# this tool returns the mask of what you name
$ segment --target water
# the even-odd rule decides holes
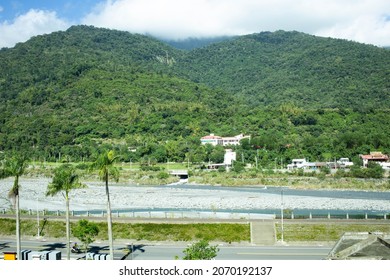
[[[372,200],[389,201],[389,211],[370,209],[365,210],[359,209],[347,209],[349,210],[334,209],[330,210],[326,209],[289,209],[285,215],[291,217],[292,212],[295,217],[303,216],[324,217],[339,217],[343,218],[348,216],[351,218],[364,218],[367,216],[377,216],[383,218],[383,215],[390,213],[390,192],[355,191],[347,190],[313,190],[291,189],[288,187],[276,187],[272,186],[268,187],[230,187],[202,185],[182,185],[158,186],[154,188],[163,189],[167,188],[180,189],[186,189],[199,190],[200,194],[202,190],[223,191],[227,191],[239,194],[244,192],[248,193],[262,193],[278,195],[282,198],[282,192],[284,196],[318,197],[323,198],[348,199],[357,199]],[[237,214],[241,213],[250,214],[267,214],[280,216],[281,212],[281,208],[267,209],[220,209],[174,208],[156,208],[123,208],[113,209],[113,213],[133,213],[134,216],[138,213],[148,213],[152,212],[169,213],[174,212],[193,213],[202,212],[227,214],[228,213]],[[97,214],[102,213],[102,210],[90,210],[90,214]]]

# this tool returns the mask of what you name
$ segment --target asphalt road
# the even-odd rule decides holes
[[[331,249],[331,247],[325,246],[253,246],[237,246],[233,245],[219,244],[218,247],[220,250],[216,258],[218,260],[320,260],[325,258]],[[114,256],[115,260],[174,260],[177,255],[180,259],[183,255],[183,250],[190,244],[177,243],[179,244],[147,244],[131,243],[124,240],[122,241],[116,241],[114,245]],[[54,240],[35,239],[37,240],[22,240],[22,250],[42,251],[53,250],[62,252],[62,258],[66,259],[66,252],[65,243]],[[15,239],[7,238],[0,238],[0,252],[2,253],[16,251],[16,243]],[[108,244],[102,243],[92,243],[89,250],[95,252],[102,254],[108,254]],[[75,254],[71,253],[71,259],[82,259],[86,254]],[[129,254],[128,248],[133,248],[133,252]],[[0,254],[0,258],[4,255]]]

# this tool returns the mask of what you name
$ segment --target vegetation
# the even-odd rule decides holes
[[[363,224],[357,224],[327,223],[317,223],[315,224],[284,224],[283,231],[283,237],[284,241],[289,242],[293,241],[302,242],[315,241],[319,242],[336,241],[346,232],[377,232],[390,233],[390,225],[379,225],[371,224],[373,225]],[[276,224],[277,239],[280,240],[281,238],[281,224]]]
[[[216,257],[219,250],[218,245],[211,246],[207,240],[201,240],[189,246],[183,251],[184,255],[183,260],[211,260],[215,258]]]
[[[114,253],[113,244],[112,222],[111,205],[109,189],[109,179],[111,176],[114,180],[119,181],[119,173],[118,169],[114,165],[116,158],[113,151],[108,151],[101,154],[98,158],[91,166],[92,169],[97,169],[99,172],[99,177],[105,184],[105,189],[107,201],[107,223],[108,231],[107,229],[109,239],[110,255],[111,260],[113,260]]]
[[[305,157],[309,160],[333,160],[344,156],[356,161],[359,155],[375,150],[390,154],[389,82],[390,50],[343,40],[316,37],[296,32],[268,32],[232,38],[190,51],[178,50],[150,37],[112,30],[83,26],[73,26],[69,30],[35,37],[25,43],[0,50],[0,151],[9,152],[17,149],[39,162],[69,161],[74,162],[93,161],[106,150],[114,150],[120,162],[143,163],[151,169],[156,163],[177,162],[218,162],[221,157],[220,147],[201,147],[199,138],[211,132],[224,137],[244,133],[252,136],[251,140],[236,148],[242,162],[265,168],[288,163],[292,158]]]
[[[65,199],[66,209],[66,236],[67,242],[66,246],[67,250],[67,259],[70,260],[70,214],[69,195],[70,191],[74,189],[83,188],[87,187],[86,185],[80,182],[80,178],[79,174],[77,174],[76,170],[71,164],[65,164],[56,168],[53,173],[53,177],[52,181],[48,186],[46,196],[53,196],[59,193],[63,193]]]
[[[1,163],[0,170],[0,179],[10,177],[14,177],[14,182],[12,188],[10,189],[9,196],[10,198],[14,199],[14,204],[16,216],[16,229],[15,227],[16,234],[17,254],[17,258],[21,260],[21,239],[20,216],[19,193],[21,187],[19,183],[19,180],[22,175],[24,175],[28,166],[28,158],[24,155],[16,153],[12,157],[8,158]]]
[[[99,228],[97,224],[84,219],[80,220],[79,220],[73,229],[73,235],[77,238],[83,242],[84,251],[87,252],[88,250],[89,245],[94,242],[96,237],[99,233]]]
[[[182,57],[175,66],[193,80],[204,83],[214,88],[221,88],[238,96],[253,108],[258,107],[276,107],[291,103],[298,105],[306,109],[333,108],[349,108],[359,110],[373,110],[390,107],[388,70],[390,65],[390,55],[387,49],[341,40],[313,36],[298,32],[276,31],[278,32],[265,32],[242,36],[203,48],[197,49]]]
[[[202,224],[177,224],[127,223],[117,223],[113,222],[113,235],[115,239],[126,239],[154,241],[193,241],[205,239],[210,241],[233,242],[250,242],[250,228],[248,223],[238,223],[237,224],[225,223],[212,224],[208,223]],[[64,234],[66,226],[64,222],[49,219],[42,233],[45,237],[60,238],[65,238]],[[0,218],[0,235],[13,235],[15,232],[15,220],[11,219]],[[36,221],[32,220],[24,219],[21,222],[23,236],[36,236]],[[94,238],[102,240],[107,240],[107,227],[106,223],[100,222],[96,222],[98,229],[98,235]],[[78,224],[75,222],[71,222],[71,228],[75,228]],[[72,234],[77,237],[73,229]]]
[[[201,240],[205,240],[219,242],[250,242],[250,226],[246,223],[238,223],[234,224],[228,223],[208,224],[183,224],[123,223],[113,223],[113,234],[116,239],[130,239],[140,241],[144,240],[151,241],[191,241],[196,242]],[[314,241],[319,242],[336,241],[346,232],[379,232],[390,233],[390,225],[384,224],[379,224],[329,223],[328,221],[323,223],[319,222],[314,224],[292,223],[284,223],[284,241],[289,242],[299,242]],[[45,227],[42,233],[45,237],[60,238],[64,238],[65,228],[65,223],[60,221],[52,220],[49,218]],[[15,219],[0,218],[0,235],[15,235]],[[21,227],[23,236],[36,236],[36,220],[21,219]],[[107,228],[106,223],[100,222],[96,222],[99,232],[95,239],[100,240],[107,240]],[[276,230],[277,240],[281,240],[281,223],[276,223]],[[77,222],[70,222],[73,229],[77,226]]]

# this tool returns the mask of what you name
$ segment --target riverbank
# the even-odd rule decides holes
[[[247,211],[263,209],[280,209],[282,200],[284,209],[313,209],[336,210],[353,210],[390,212],[390,201],[387,197],[390,192],[382,193],[366,191],[362,192],[348,191],[329,191],[321,190],[321,192],[311,191],[292,192],[290,188],[284,187],[283,197],[281,197],[281,188],[273,187],[222,187],[203,185],[171,185],[155,186],[137,185],[130,181],[117,183],[110,182],[110,195],[112,209],[163,209],[177,211],[184,210],[207,210],[215,211],[222,210]],[[35,178],[29,177],[22,177],[19,182],[21,186],[20,193],[20,208],[26,210],[30,209],[34,210],[65,211],[64,197],[60,194],[49,198],[45,194],[51,179],[46,177]],[[84,181],[88,187],[71,191],[70,200],[71,210],[106,210],[106,197],[103,183],[95,180]],[[13,178],[0,180],[0,209],[11,209],[13,203],[8,198],[8,194],[13,182]]]
[[[197,166],[178,163],[173,163],[159,164],[155,166],[158,171],[148,171],[142,170],[138,163],[117,163],[116,166],[119,170],[119,181],[125,183],[134,185],[151,186],[166,185],[179,182],[179,178],[168,174],[172,170],[188,170],[189,177],[188,184],[195,185],[230,186],[234,187],[249,186],[285,186],[296,189],[317,189],[352,190],[383,191],[390,191],[390,184],[389,171],[385,172],[383,179],[365,179],[341,176],[336,170],[331,170],[329,174],[317,171],[300,170],[304,172],[291,171],[284,169],[267,169],[261,170],[249,169],[242,172],[220,172],[216,170],[209,170],[199,169]],[[34,163],[29,168],[28,173],[30,177],[51,177],[54,168],[60,165],[59,163]],[[89,163],[73,163],[82,175],[84,181],[98,181],[97,174],[86,172]],[[340,173],[348,174],[348,170]]]

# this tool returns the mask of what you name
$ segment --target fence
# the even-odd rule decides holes
[[[265,211],[265,213],[257,212],[219,211],[188,210],[183,211],[179,210],[171,210],[167,211],[157,210],[112,210],[112,218],[119,218],[121,217],[139,219],[145,218],[146,219],[232,219],[245,220],[268,219],[281,219],[282,217],[280,210],[273,212],[269,210]],[[301,211],[295,212],[283,213],[283,219],[347,219],[345,220],[356,219],[364,220],[381,219],[385,220],[390,219],[390,213],[366,212],[357,211],[347,212],[334,212],[330,211],[326,213],[324,211],[318,212]],[[22,215],[35,216],[65,216],[65,211],[52,211],[44,210],[37,212],[30,209],[22,211]],[[69,215],[79,217],[106,217],[106,211],[100,210],[80,211],[71,211]],[[3,208],[0,214],[4,215],[12,213]]]

